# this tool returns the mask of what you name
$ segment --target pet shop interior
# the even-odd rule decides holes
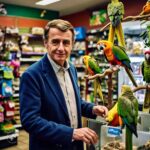
[[[100,138],[97,144],[93,145],[88,145],[84,144],[84,150],[150,150],[150,21],[150,0],[76,0],[74,3],[70,0],[56,0],[56,2],[40,5],[39,0],[31,0],[26,2],[19,0],[0,0],[0,149],[7,150],[29,150],[29,138],[28,134],[23,128],[20,119],[19,87],[20,79],[24,71],[32,64],[38,61],[47,51],[44,47],[43,40],[44,26],[51,20],[58,18],[68,20],[75,28],[75,43],[69,58],[70,62],[75,65],[78,75],[78,84],[80,89],[81,97],[86,101],[97,104],[105,105],[109,110],[107,118],[98,117],[95,119],[82,118],[82,122],[83,126],[88,127],[96,131]],[[114,55],[113,60],[109,56],[110,52]]]

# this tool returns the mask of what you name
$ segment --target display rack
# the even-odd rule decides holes
[[[15,133],[11,134],[12,135],[0,136],[0,149],[3,148],[15,145],[17,144],[17,139],[19,135],[19,130],[16,130]]]
[[[95,121],[95,119],[88,119],[88,127],[95,131],[99,137],[100,137],[98,142],[94,145],[87,146],[87,150],[102,150],[104,146],[106,146],[108,143],[115,142],[113,143],[118,142],[122,144],[125,143],[125,129],[122,130],[122,134],[120,131],[121,128],[119,127],[108,126],[103,117],[97,117]],[[133,134],[133,144],[136,150],[139,147],[143,148],[143,150],[147,148],[144,148],[145,144],[150,140],[149,123],[150,118],[150,114],[142,113],[142,111],[139,115],[139,116],[141,119],[141,124],[138,124],[137,129],[138,137],[135,137]],[[113,148],[111,145],[111,149]],[[148,147],[147,150],[149,149]]]

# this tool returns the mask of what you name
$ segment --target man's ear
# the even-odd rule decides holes
[[[47,49],[48,48],[48,44],[47,40],[44,40],[44,45]]]

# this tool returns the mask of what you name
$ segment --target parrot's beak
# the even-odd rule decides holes
[[[83,57],[82,62],[84,65],[84,59]]]
[[[145,56],[148,61],[150,58],[150,54],[147,53]]]
[[[83,55],[82,59],[82,63],[85,64],[85,57]]]

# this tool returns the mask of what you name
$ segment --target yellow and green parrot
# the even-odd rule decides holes
[[[123,18],[124,12],[124,7],[123,3],[118,1],[119,0],[112,0],[112,2],[108,4],[107,11],[109,18],[113,26],[115,27],[120,23]]]
[[[141,66],[142,70],[143,79],[149,86],[150,84],[150,50],[148,50],[144,53],[145,55],[145,62],[144,60]],[[143,111],[150,111],[150,89],[146,89],[145,98],[144,100]]]
[[[118,111],[118,115],[122,118],[123,124],[122,129],[125,125],[126,127],[126,150],[132,150],[132,134],[134,134],[137,138],[138,136],[137,131],[138,115],[138,102],[137,98],[133,95],[133,91],[132,91],[130,86],[126,85],[123,85],[121,90],[121,94],[118,99],[118,105],[117,107]]]
[[[114,41],[115,34],[116,34],[120,45],[121,46],[125,47],[124,35],[122,27],[121,22],[123,18],[124,12],[124,6],[122,2],[119,2],[119,0],[111,0],[111,4],[110,2],[107,7],[107,12],[111,23],[110,26],[109,31],[109,35],[108,40],[113,43]]]
[[[97,61],[93,58],[87,55],[86,55],[84,56],[83,57],[83,62],[86,67],[86,70],[87,68],[89,74],[92,75],[98,74],[102,73],[102,70],[98,65]],[[94,78],[94,97],[96,98],[97,93],[98,93],[100,98],[103,103],[104,103],[103,95],[102,91],[101,82],[100,78],[96,78],[95,80]]]
[[[128,56],[125,51],[125,48],[120,46],[115,45],[114,46],[112,42],[104,40],[100,40],[99,42],[98,40],[97,46],[98,50],[102,50],[104,51],[104,55],[107,61],[113,66],[123,66],[125,69],[129,77],[133,84],[133,85],[137,87],[137,84],[135,80],[131,71],[132,71],[131,65],[130,64],[130,60]]]
[[[119,116],[122,118],[123,124],[122,129],[125,125],[126,127],[126,150],[132,150],[132,134],[134,134],[137,138],[138,136],[137,131],[138,115],[138,102],[137,98],[133,95],[133,92],[130,86],[126,85],[123,85],[121,90],[121,94],[118,99],[118,108],[117,106]]]

